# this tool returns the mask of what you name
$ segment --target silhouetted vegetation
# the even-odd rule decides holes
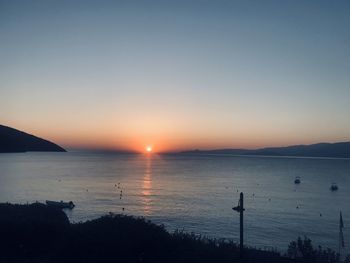
[[[63,211],[37,203],[29,205],[22,205],[0,204],[0,246],[1,250],[0,257],[0,262],[132,262],[240,262],[239,255],[239,249],[233,241],[212,239],[192,234],[176,231],[171,234],[165,230],[163,226],[156,225],[142,218],[135,218],[130,216],[109,214],[98,219],[80,223],[70,223]],[[314,250],[309,239],[299,240],[291,243],[287,254],[293,259],[280,256],[277,252],[257,250],[250,248],[245,248],[244,262],[293,262],[303,260],[310,262],[333,262],[338,259],[334,252],[327,250]]]
[[[317,249],[314,248],[310,239],[306,237],[305,236],[303,240],[300,236],[296,241],[292,241],[289,245],[287,253],[290,258],[303,260],[308,262],[327,263],[339,262],[339,254],[338,254],[334,251],[328,248],[323,250],[321,246],[320,247],[319,245]]]

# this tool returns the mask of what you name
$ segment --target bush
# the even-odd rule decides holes
[[[305,236],[303,240],[300,236],[296,241],[290,242],[287,252],[289,258],[302,260],[307,262],[324,263],[330,263],[339,262],[340,257],[338,253],[337,253],[331,249],[327,248],[328,249],[323,249],[319,245],[317,250],[313,248],[311,239],[310,239]]]
[[[314,250],[310,239],[306,238],[291,242],[288,249],[289,258],[284,258],[274,251],[266,251],[245,247],[243,261],[240,260],[239,248],[233,241],[220,239],[213,239],[190,233],[186,233],[179,231],[170,234],[162,227],[142,218],[136,218],[131,216],[110,214],[97,219],[79,223],[70,223],[65,213],[60,210],[51,208],[42,204],[22,205],[0,204],[0,262],[13,263],[19,262],[24,263],[40,263],[71,262],[78,263],[113,262],[134,263],[139,262],[148,263],[185,263],[199,262],[203,263],[216,262],[243,262],[247,263],[258,262],[267,262],[271,263],[278,262],[288,263],[298,261],[323,263],[324,262],[337,262],[340,256],[330,249],[323,250],[320,246]]]

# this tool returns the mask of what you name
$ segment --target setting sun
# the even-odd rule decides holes
[[[148,153],[152,152],[152,147],[150,146],[149,145],[146,149],[146,150]]]

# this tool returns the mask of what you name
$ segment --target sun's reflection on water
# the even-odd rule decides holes
[[[142,183],[141,201],[142,203],[144,214],[146,216],[151,214],[152,210],[152,197],[151,199],[152,193],[152,156],[146,156],[146,161],[145,170]]]

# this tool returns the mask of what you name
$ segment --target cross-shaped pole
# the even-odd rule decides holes
[[[231,208],[234,210],[240,213],[240,257],[242,260],[243,256],[243,213],[245,209],[244,210],[243,201],[243,192],[241,192],[239,201],[238,206]]]

